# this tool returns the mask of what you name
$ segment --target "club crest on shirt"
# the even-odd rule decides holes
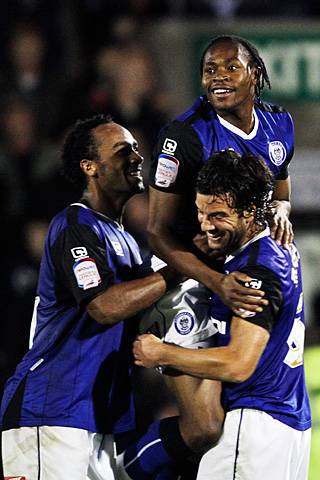
[[[179,313],[178,313],[174,319],[174,323],[176,331],[181,335],[185,335],[189,334],[192,330],[195,324],[195,320],[193,314],[188,311],[184,311]]]
[[[163,154],[160,154],[158,161],[157,168],[155,176],[155,185],[162,187],[169,187],[174,184],[177,176],[179,165],[179,161],[174,157]]]
[[[87,257],[86,258],[82,258],[75,262],[73,266],[73,270],[77,281],[78,286],[84,290],[86,290],[98,286],[101,282],[101,278],[99,273],[97,267],[95,260],[91,258]]]
[[[282,142],[278,141],[273,141],[269,143],[269,155],[270,159],[274,164],[278,166],[282,164],[285,161],[286,157],[286,150]]]
[[[162,150],[162,152],[167,154],[172,155],[174,154],[177,147],[177,143],[175,140],[168,138],[166,138],[163,145]]]

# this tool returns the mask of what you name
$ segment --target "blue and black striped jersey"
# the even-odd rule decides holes
[[[131,430],[135,425],[130,382],[132,359],[131,349],[137,326],[135,318],[109,326],[98,323],[89,316],[85,307],[88,302],[114,284],[144,276],[151,271],[143,265],[138,246],[133,238],[122,226],[89,208],[83,203],[71,205],[56,216],[50,224],[40,269],[36,304],[33,318],[31,347],[6,385],[1,408],[3,429],[24,426],[50,425],[82,428],[94,432],[113,433]]]
[[[277,245],[275,241],[269,235],[267,230],[265,234],[261,234],[248,244],[235,256],[227,258],[224,267],[225,274],[235,271],[243,271],[253,278],[250,287],[264,290],[270,304],[254,316],[248,316],[246,320],[266,328],[270,333],[270,338],[254,372],[248,380],[240,383],[223,383],[223,402],[227,411],[239,408],[250,408],[265,411],[275,418],[295,429],[302,431],[311,427],[311,418],[309,401],[305,383],[303,362],[304,334],[305,330],[303,296],[301,277],[300,256],[294,244],[289,251]],[[217,346],[226,346],[229,342],[232,313],[222,302],[218,297],[213,297],[211,311],[211,315],[219,327],[217,337]]]
[[[198,98],[191,108],[164,127],[161,131],[152,155],[149,183],[152,187],[161,191],[183,195],[185,203],[175,227],[178,234],[193,236],[199,230],[194,203],[195,199],[195,185],[198,172],[211,155],[215,152],[227,149],[232,149],[241,154],[249,152],[262,158],[271,171],[275,180],[287,179],[288,175],[288,165],[293,155],[294,149],[294,131],[292,119],[289,113],[282,108],[262,101],[256,101],[254,108],[254,129],[248,134],[219,117],[204,95]]]

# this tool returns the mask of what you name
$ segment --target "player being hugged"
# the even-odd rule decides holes
[[[210,449],[201,459],[197,480],[231,480],[238,476],[247,480],[260,480],[292,478],[307,480],[308,474],[311,428],[310,406],[304,378],[303,356],[305,324],[300,262],[300,256],[294,244],[285,250],[272,238],[267,221],[271,206],[272,174],[262,160],[250,154],[240,154],[227,150],[213,155],[201,170],[198,178],[196,201],[201,229],[206,235],[209,247],[218,254],[225,255],[224,274],[230,274],[236,270],[248,274],[252,279],[248,286],[254,289],[263,289],[270,303],[254,315],[244,310],[241,316],[235,314],[217,296],[213,296],[209,314],[211,321],[220,328],[214,336],[216,345],[210,348],[190,349],[166,343],[150,333],[142,335],[134,343],[134,353],[137,365],[149,367],[173,368],[197,378],[222,381],[222,400],[226,415],[223,433],[216,446]]]

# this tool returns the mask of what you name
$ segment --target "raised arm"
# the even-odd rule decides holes
[[[291,181],[289,176],[285,180],[275,180],[275,186],[272,205],[274,210],[273,224],[271,230],[272,237],[281,245],[287,247],[293,240],[294,235],[293,232],[292,225],[289,219],[291,208],[290,198],[291,196]]]

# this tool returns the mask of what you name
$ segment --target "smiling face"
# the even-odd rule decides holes
[[[144,191],[142,172],[143,157],[139,154],[137,142],[129,131],[123,127],[113,122],[100,125],[93,130],[93,133],[97,147],[99,159],[95,162],[95,178],[100,189],[104,192],[110,194],[113,192],[117,194],[123,193],[129,196]]]
[[[208,49],[204,57],[202,76],[202,86],[206,94],[209,101],[218,113],[229,112],[235,111],[241,107],[248,108],[252,108],[255,95],[256,75],[256,68],[251,65],[249,54],[241,44],[228,40],[221,40]]]
[[[238,212],[232,207],[232,199],[228,194],[221,196],[206,195],[197,193],[196,204],[198,211],[198,219],[201,225],[201,230],[206,233],[208,244],[210,248],[218,256],[228,255],[237,250],[248,241],[252,238],[251,229],[253,222],[253,215],[251,214],[240,216]]]

